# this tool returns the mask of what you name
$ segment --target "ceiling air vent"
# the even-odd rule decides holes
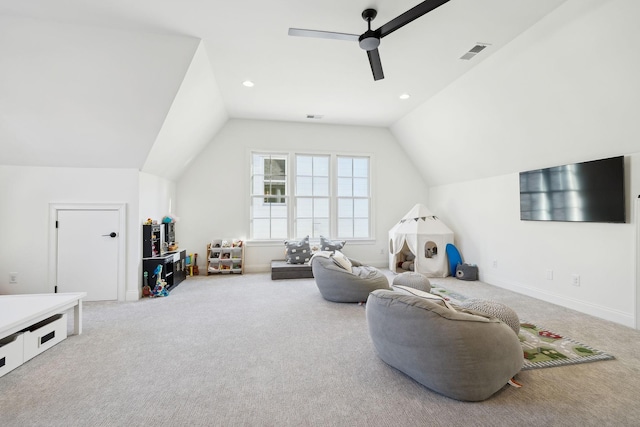
[[[480,52],[488,46],[490,44],[476,44],[475,46],[463,55],[463,56],[459,58],[465,60],[469,60],[471,59]]]

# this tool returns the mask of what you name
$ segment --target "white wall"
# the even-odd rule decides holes
[[[138,171],[134,169],[97,169],[0,166],[0,236],[0,294],[39,293],[53,292],[53,278],[48,277],[49,219],[49,203],[127,203],[127,255],[126,288],[127,295],[137,292],[139,287],[140,241],[138,210]],[[19,272],[18,283],[9,285],[9,272]]]
[[[420,163],[422,172],[430,186],[461,182],[538,168],[639,152],[640,148],[637,137],[640,132],[640,123],[637,119],[637,101],[640,90],[640,57],[636,53],[640,38],[636,17],[640,15],[640,2],[633,0],[569,0],[515,40],[479,64],[475,68],[393,125],[393,133],[415,161]]]
[[[164,216],[170,215],[175,217],[177,211],[175,194],[176,190],[176,186],[175,182],[158,176],[142,172],[140,172],[139,177],[139,225],[140,223],[139,232],[140,238],[142,238],[141,225],[149,218],[161,222]]]
[[[640,13],[640,2],[631,0],[577,1],[571,0],[509,45],[396,124],[393,131],[407,150],[415,149],[414,160],[425,165],[423,172],[431,186],[429,204],[456,233],[456,240],[466,261],[479,264],[481,278],[487,282],[634,327],[637,267],[635,199],[640,190],[640,153],[637,99],[640,92],[640,64],[634,48],[640,41],[636,18]],[[628,224],[544,223],[519,221],[518,171],[606,157],[628,155]],[[570,283],[571,274],[580,274],[582,284],[577,288]],[[545,279],[547,270],[553,270],[553,280]]]
[[[582,223],[519,221],[519,177],[517,173],[502,176],[430,188],[430,206],[444,213],[441,217],[454,231],[456,244],[460,249],[465,262],[478,264],[482,281],[629,326],[634,328],[636,235],[635,197],[627,196],[631,220],[626,224]],[[627,159],[631,168],[640,168],[640,153]],[[636,194],[640,189],[640,183],[637,176],[630,192]],[[580,287],[572,286],[572,274],[580,275]],[[551,270],[552,280],[546,279]]]
[[[142,170],[147,173],[165,177],[169,179],[177,179],[201,150],[205,147],[224,124],[228,118],[225,106],[203,42],[201,41],[195,53],[193,58],[153,145],[148,154]]]
[[[262,121],[233,119],[229,121],[177,183],[177,197],[181,222],[176,232],[181,247],[199,254],[199,264],[202,268],[205,264],[206,244],[215,238],[234,238],[247,239],[249,235],[249,203],[250,151],[255,150],[309,152],[368,153],[372,155],[372,175],[375,240],[362,244],[348,243],[343,251],[349,256],[374,265],[385,266],[387,262],[387,232],[416,203],[425,203],[427,194],[426,185],[408,157],[387,129],[380,128]],[[284,248],[282,242],[268,245],[247,244],[245,271],[269,271],[271,259],[284,259]]]

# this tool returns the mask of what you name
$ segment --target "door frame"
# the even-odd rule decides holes
[[[126,203],[49,203],[49,244],[48,279],[52,292],[55,292],[55,286],[57,286],[58,236],[56,229],[56,223],[59,211],[64,210],[102,210],[117,211],[119,215],[118,245],[117,276],[117,301],[124,301],[126,294],[126,242],[127,238],[126,233]]]
[[[635,329],[640,330],[640,196],[639,194],[635,200],[634,209],[634,216],[636,232],[636,241],[634,257],[635,271],[635,277],[634,296],[633,300],[634,304]]]

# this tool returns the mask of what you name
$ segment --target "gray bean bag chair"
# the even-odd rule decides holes
[[[518,337],[508,325],[493,317],[480,315],[456,306],[449,308],[445,303],[395,291],[378,290],[371,293],[366,303],[366,314],[370,336],[377,354],[382,360],[430,389],[450,398],[465,401],[481,401],[487,399],[502,388],[521,370],[523,363],[523,351]]]
[[[384,274],[374,267],[363,265],[357,261],[353,260],[349,260],[352,265],[349,271],[343,267],[338,265],[331,257],[315,256],[311,260],[312,271],[318,288],[324,299],[335,302],[365,302],[371,292],[377,289],[390,289],[388,280]]]

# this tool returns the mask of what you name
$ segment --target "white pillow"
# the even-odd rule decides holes
[[[346,270],[351,273],[352,271],[352,264],[350,260],[342,253],[337,250],[333,253],[332,258],[335,264]]]
[[[423,291],[410,287],[402,285],[392,285],[392,289],[398,292],[405,294],[413,295],[422,298],[436,301],[441,302],[448,308],[454,311],[457,311],[447,300],[440,296],[436,295]]]

